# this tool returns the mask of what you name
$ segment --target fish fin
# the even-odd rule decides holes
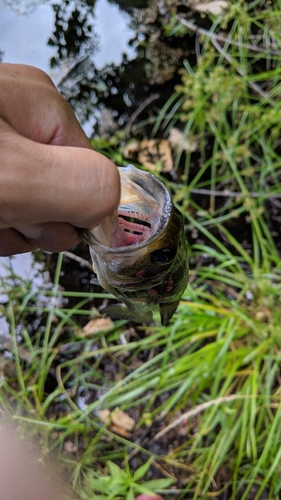
[[[90,283],[91,284],[97,285],[101,286],[99,281],[97,277],[98,276],[93,276],[95,277],[91,278]]]
[[[177,300],[171,303],[165,303],[159,304],[161,320],[161,324],[164,326],[168,325],[169,322],[176,310],[180,301],[180,299]]]
[[[92,268],[95,275],[92,279],[91,277],[90,283],[93,284],[101,286],[97,275],[97,270],[95,265],[93,261],[92,262]]]
[[[146,323],[148,324],[152,322],[152,314],[146,311],[144,314],[140,312],[128,307],[124,304],[119,303],[117,304],[112,304],[98,311],[102,314],[106,314],[114,319],[125,319],[139,323]]]

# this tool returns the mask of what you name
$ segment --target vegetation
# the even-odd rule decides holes
[[[67,260],[62,254],[58,255],[52,290],[33,291],[31,284],[14,275],[1,280],[1,288],[7,297],[2,312],[8,319],[11,338],[12,361],[1,362],[0,396],[3,410],[22,432],[29,431],[41,445],[42,457],[46,465],[51,454],[57,456],[60,473],[71,487],[68,494],[86,499],[111,498],[130,499],[137,493],[155,489],[167,499],[278,499],[281,491],[281,414],[280,391],[281,331],[280,227],[281,137],[280,63],[281,49],[280,19],[281,2],[215,2],[227,7],[216,13],[189,9],[187,14],[177,12],[174,4],[165,27],[167,40],[196,36],[196,64],[191,65],[186,58],[181,69],[181,81],[158,114],[132,123],[131,137],[149,126],[150,137],[166,138],[175,125],[182,130],[182,141],[174,152],[174,170],[161,176],[173,193],[175,202],[185,215],[190,248],[190,282],[170,326],[162,327],[156,322],[148,327],[129,324],[122,320],[85,328],[90,319],[98,318],[96,307],[107,294],[64,290],[60,285]],[[119,162],[127,161],[123,158],[125,135],[119,132],[112,139],[95,139],[95,146]],[[186,147],[186,139],[196,144],[192,151]]]

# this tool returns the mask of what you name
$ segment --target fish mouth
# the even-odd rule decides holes
[[[161,235],[165,228],[169,219],[172,209],[172,201],[168,190],[158,178],[152,174],[143,171],[129,164],[127,167],[118,167],[121,181],[121,199],[117,210],[112,215],[107,217],[97,226],[91,230],[79,230],[84,238],[94,249],[98,253],[103,254],[107,252],[129,253],[134,250],[144,248]]]
[[[154,231],[149,215],[141,212],[137,204],[120,205],[117,212],[118,222],[117,230],[113,231],[110,242],[110,247],[114,248],[122,246],[129,246],[137,244],[147,240],[153,235]]]

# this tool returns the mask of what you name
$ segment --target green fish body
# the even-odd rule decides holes
[[[187,242],[184,232],[183,216],[173,204],[170,193],[164,185],[156,176],[138,169],[131,165],[125,167],[118,167],[121,180],[121,202],[115,213],[103,220],[98,226],[91,230],[81,229],[80,233],[90,246],[94,270],[102,287],[123,303],[110,306],[104,311],[113,317],[123,317],[140,322],[149,323],[152,319],[152,310],[158,307],[160,311],[162,325],[167,325],[177,307],[188,280],[188,259]]]

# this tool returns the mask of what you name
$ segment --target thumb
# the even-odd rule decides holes
[[[57,146],[40,144],[23,137],[15,132],[11,135],[16,135],[16,155],[13,155],[13,164],[9,162],[11,148],[7,147],[0,175],[1,192],[0,197],[0,228],[14,227],[21,225],[38,224],[46,222],[67,223],[74,226],[90,228],[95,226],[107,215],[113,212],[118,204],[120,196],[120,183],[118,169],[109,159],[91,149],[66,146]]]

